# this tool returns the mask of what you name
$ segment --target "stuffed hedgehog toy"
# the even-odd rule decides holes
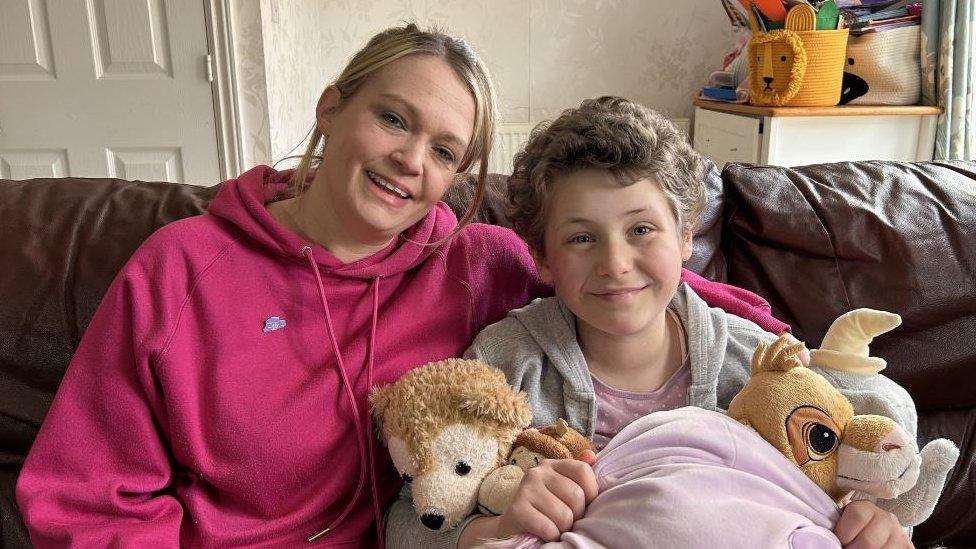
[[[421,523],[431,530],[445,531],[455,527],[475,509],[481,482],[490,472],[506,462],[512,443],[531,419],[531,411],[526,395],[513,389],[499,370],[475,360],[450,359],[428,364],[408,372],[394,383],[375,389],[370,399],[381,437],[387,445],[395,467],[407,483],[411,483],[413,504]]]
[[[404,481],[410,483],[414,507],[422,524],[431,530],[445,531],[455,527],[478,507],[484,514],[501,514],[512,499],[526,470],[539,464],[542,459],[577,458],[587,449],[593,450],[589,440],[561,420],[553,425],[523,430],[531,419],[531,410],[525,394],[510,388],[500,370],[474,360],[449,359],[412,370],[392,384],[375,389],[370,399],[381,436],[388,447],[394,464]]]

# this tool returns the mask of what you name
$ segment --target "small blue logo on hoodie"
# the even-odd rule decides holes
[[[263,332],[266,333],[274,331],[283,328],[287,325],[286,320],[277,316],[273,316],[265,320],[264,325]]]

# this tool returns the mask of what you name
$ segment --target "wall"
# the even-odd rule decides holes
[[[269,118],[261,10],[259,2],[252,0],[230,0],[226,2],[232,33],[232,60],[236,80],[235,95],[236,116],[239,126],[240,134],[241,165],[244,170],[259,164],[267,164],[271,162],[270,126]]]
[[[616,94],[638,100],[673,119],[688,119],[692,114],[691,99],[710,71],[715,70],[732,39],[731,28],[719,3],[713,0],[660,1],[656,0],[456,0],[445,2],[428,0],[260,0],[270,123],[271,155],[274,160],[304,151],[300,144],[311,127],[316,101],[324,86],[340,71],[346,60],[378,30],[407,21],[437,25],[468,40],[483,57],[492,74],[498,90],[501,122],[531,123],[550,118],[584,98],[604,94]]]

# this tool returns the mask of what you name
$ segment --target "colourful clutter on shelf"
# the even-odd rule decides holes
[[[890,105],[916,104],[920,99],[920,22],[922,2],[913,0],[720,0],[734,28],[750,30],[751,36],[740,32],[738,42],[724,58],[721,71],[712,74],[699,94],[700,98],[764,106],[831,106],[839,104]]]

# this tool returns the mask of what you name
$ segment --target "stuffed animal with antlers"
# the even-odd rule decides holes
[[[802,343],[791,344],[785,335],[769,346],[761,343],[753,354],[750,380],[729,404],[729,416],[749,426],[792,461],[812,480],[841,505],[852,499],[869,499],[894,514],[904,526],[918,525],[932,513],[948,473],[958,457],[959,451],[952,442],[945,439],[932,440],[920,452],[913,438],[891,418],[874,415],[856,415],[849,400],[819,374],[803,366],[796,355],[804,348]],[[830,328],[821,349],[811,351],[811,365],[871,376],[885,366],[883,359],[868,356],[868,345],[874,337],[901,324],[897,314],[860,308],[839,317]]]

